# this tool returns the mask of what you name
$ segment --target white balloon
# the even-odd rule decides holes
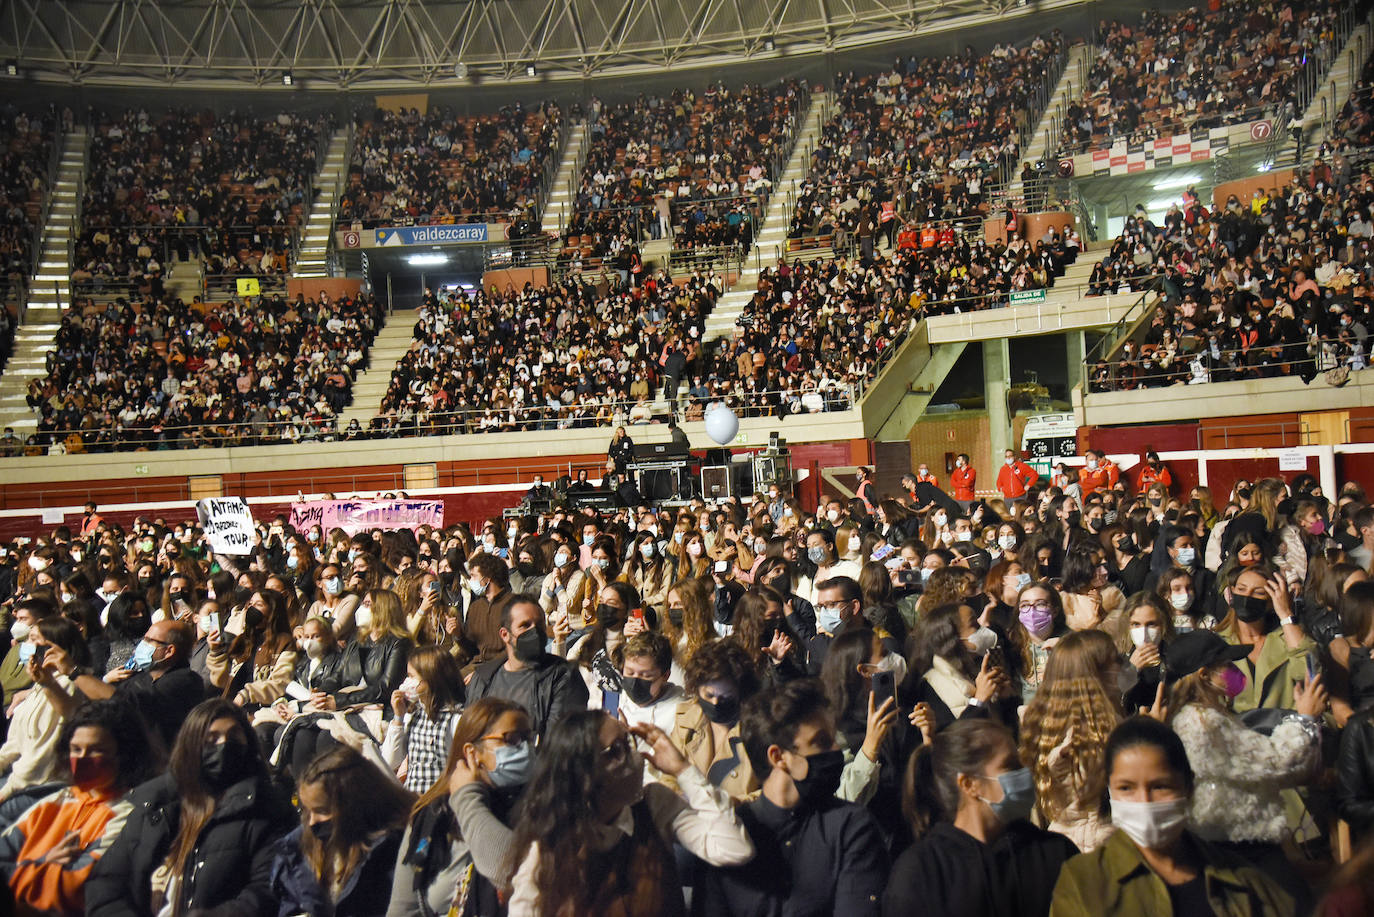
[[[734,440],[739,428],[739,420],[733,410],[724,405],[718,405],[705,415],[705,427],[708,434],[713,441],[722,446],[730,444]]]

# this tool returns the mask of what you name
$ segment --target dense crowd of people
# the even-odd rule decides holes
[[[968,48],[958,56],[900,59],[890,71],[874,74],[843,73],[836,78],[836,114],[824,127],[807,176],[798,192],[789,232],[792,238],[823,236],[839,231],[856,236],[863,206],[892,202],[909,222],[926,223],[987,215],[987,186],[1018,160],[1020,131],[1034,124],[1034,94],[1051,75],[1064,47],[1064,37],[1057,31],[1036,37],[1021,48],[1000,44],[982,56]]]
[[[344,226],[359,223],[365,228],[395,225],[473,222],[504,222],[536,216],[546,168],[560,150],[565,129],[563,113],[557,103],[549,101],[529,109],[517,101],[493,114],[458,115],[449,106],[437,106],[422,112],[417,109],[379,110],[357,125],[348,184],[341,199],[338,222]]]
[[[1319,374],[1364,369],[1368,362],[1374,258],[1369,251],[1374,225],[1374,172],[1368,164],[1343,164],[1341,157],[1319,163],[1280,188],[1257,189],[1249,202],[1232,196],[1213,212],[1191,192],[1157,224],[1138,211],[1089,280],[1092,292],[1115,292],[1157,281],[1165,293],[1147,329],[1122,343],[1115,356],[1093,368],[1091,385],[1098,390],[1292,375],[1310,381]]]
[[[949,230],[937,239],[889,251],[885,257],[784,262],[763,272],[758,290],[738,318],[740,332],[722,342],[712,355],[712,376],[737,379],[735,398],[726,402],[745,416],[780,416],[850,408],[890,354],[925,317],[1003,306],[1010,291],[1047,288],[1077,256],[1077,243],[1052,230],[1032,244],[1014,234],[1007,244],[985,242],[980,233],[975,241]]]
[[[1310,475],[1237,482],[1224,502],[1202,486],[1181,492],[1155,454],[1129,477],[1100,453],[1046,485],[1010,451],[995,500],[978,499],[973,468],[962,454],[948,495],[924,467],[887,494],[860,468],[850,501],[825,498],[811,511],[777,484],[741,500],[589,513],[569,508],[538,476],[517,513],[481,523],[352,532],[260,518],[244,555],[217,554],[197,521],[140,516],[122,525],[89,504],[77,520],[0,548],[5,743],[0,746],[0,873],[19,913],[113,915],[178,913],[412,915],[659,914],[1033,915],[1364,914],[1374,905],[1374,662],[1374,508],[1355,481],[1328,496]],[[1342,868],[1331,859],[1338,817],[1350,828],[1355,854]]]
[[[689,366],[697,362],[707,315],[723,289],[723,279],[710,271],[697,271],[675,283],[663,271],[642,280],[606,276],[600,284],[585,276],[571,276],[555,286],[425,295],[410,351],[398,362],[372,432],[474,432],[572,428],[647,421],[650,404],[666,385],[689,387]]]
[[[10,303],[19,283],[26,281],[35,266],[34,240],[42,214],[42,203],[52,177],[49,172],[60,119],[70,121],[70,111],[59,114],[55,108],[40,112],[19,108],[11,103],[0,109],[0,286],[3,291],[0,303]]]
[[[321,145],[329,130],[328,119],[313,119],[286,112],[269,117],[234,111],[222,115],[209,110],[174,108],[158,114],[142,109],[95,115],[81,210],[81,229],[72,255],[73,282],[86,292],[130,297],[159,296],[172,260],[199,260],[211,275],[281,275],[289,271],[294,244],[294,228],[303,223],[312,201],[307,198]]]
[[[1147,8],[1136,22],[1103,22],[1097,41],[1100,49],[1087,78],[1083,97],[1071,104],[1066,113],[1061,148],[1067,153],[1107,147],[1118,141],[1139,141],[1269,117],[1296,118],[1301,70],[1311,62],[1331,59],[1339,49],[1335,29],[1342,5],[1312,0],[1260,0],[1243,4],[1218,3],[1172,12]]]
[[[384,307],[368,297],[331,299],[322,291],[318,298],[269,296],[232,299],[222,304],[186,303],[179,299],[117,300],[101,307],[90,303],[64,314],[44,375],[29,382],[27,402],[38,417],[37,432],[25,443],[24,453],[151,450],[310,441],[336,437],[334,417],[351,402],[351,384],[368,365],[369,349],[384,318]]]
[[[626,247],[651,239],[672,238],[676,247],[729,246],[747,247],[790,150],[808,87],[794,80],[768,86],[749,84],[734,89],[717,82],[698,92],[685,88],[664,96],[639,95],[632,101],[615,104],[592,103],[588,132],[588,152],[574,199],[574,216],[563,230],[567,247],[591,255],[605,255],[615,241]]]

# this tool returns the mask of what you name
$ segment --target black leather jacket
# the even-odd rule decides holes
[[[1367,708],[1348,721],[1341,738],[1336,765],[1338,780],[1337,801],[1339,816],[1351,825],[1353,835],[1369,837],[1374,831],[1374,708]]]
[[[390,696],[406,677],[408,656],[414,645],[410,639],[388,634],[375,643],[369,641],[361,642],[356,638],[348,643],[343,652],[339,665],[340,687],[332,694],[339,708],[352,705],[382,703],[384,719],[389,719],[392,714]],[[361,682],[362,688],[355,687]]]

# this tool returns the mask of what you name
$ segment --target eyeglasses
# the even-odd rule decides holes
[[[1038,602],[1033,604],[1021,604],[1017,607],[1022,611],[1028,611],[1032,610],[1037,611],[1047,611],[1051,610],[1051,605],[1047,602]]]
[[[503,734],[493,734],[484,736],[478,741],[496,741],[507,746],[518,746],[532,740],[533,735],[530,730],[522,730],[518,729],[509,731]]]

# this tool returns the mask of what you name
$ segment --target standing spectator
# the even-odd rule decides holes
[[[1107,469],[1102,460],[1104,454],[1092,448],[1084,452],[1085,462],[1084,467],[1078,472],[1078,481],[1081,493],[1081,497],[1085,497],[1099,490],[1110,490],[1112,485]]]
[[[509,588],[509,566],[491,553],[477,552],[468,559],[468,583],[472,593],[472,599],[463,618],[463,637],[477,648],[469,668],[503,656],[505,649],[499,631],[504,616],[515,595]]]
[[[856,495],[863,503],[866,512],[870,515],[875,514],[879,501],[878,494],[872,478],[873,472],[871,468],[865,467],[859,467],[857,474],[857,480]]]
[[[500,635],[505,652],[504,658],[494,658],[475,667],[467,687],[468,701],[476,701],[486,697],[497,697],[518,703],[529,712],[535,734],[540,737],[566,712],[585,707],[588,699],[587,687],[574,665],[545,651],[544,615],[537,601],[532,596],[520,595],[505,605],[501,618]]]
[[[1173,480],[1170,470],[1160,459],[1158,453],[1153,450],[1148,450],[1145,455],[1146,461],[1141,470],[1138,477],[1136,491],[1140,493],[1147,492],[1151,486],[1157,483],[1163,487],[1166,494],[1171,491]]]
[[[754,770],[763,777],[762,795],[737,810],[759,855],[746,867],[713,870],[697,893],[702,897],[700,913],[727,915],[783,914],[794,915],[877,915],[887,875],[887,855],[877,822],[864,808],[835,798],[844,768],[844,753],[837,747],[834,718],[822,688],[813,680],[799,680],[759,693],[746,705],[742,725],[745,747]]]
[[[1038,481],[1039,475],[1032,467],[1020,459],[1010,448],[1004,452],[1004,465],[998,471],[997,486],[1009,507],[1025,499],[1027,490]]]
[[[911,819],[914,832],[920,839],[896,860],[884,896],[884,914],[888,917],[924,912],[979,917],[1018,915],[1041,917],[1049,912],[1054,883],[1064,862],[1079,852],[1067,838],[1032,825],[1028,820],[1037,799],[1032,778],[1017,756],[1014,738],[1007,728],[989,720],[957,722],[918,749],[905,771],[903,808]]]
[[[1214,914],[1284,915],[1296,913],[1293,900],[1266,875],[1242,858],[1214,846],[1188,830],[1188,809],[1195,791],[1195,776],[1182,741],[1167,727],[1148,717],[1134,717],[1125,721],[1111,734],[1104,753],[1111,818],[1118,828],[1098,850],[1072,858],[1060,872],[1050,913],[1051,917],[1158,917]]]
[[[953,490],[953,497],[959,504],[962,510],[967,511],[969,507],[975,500],[976,472],[971,465],[967,454],[961,453],[956,457],[955,469],[951,474],[951,483]]]
[[[618,426],[608,449],[608,457],[614,464],[615,471],[622,475],[626,474],[628,466],[634,459],[634,442],[628,435],[624,426]]]

